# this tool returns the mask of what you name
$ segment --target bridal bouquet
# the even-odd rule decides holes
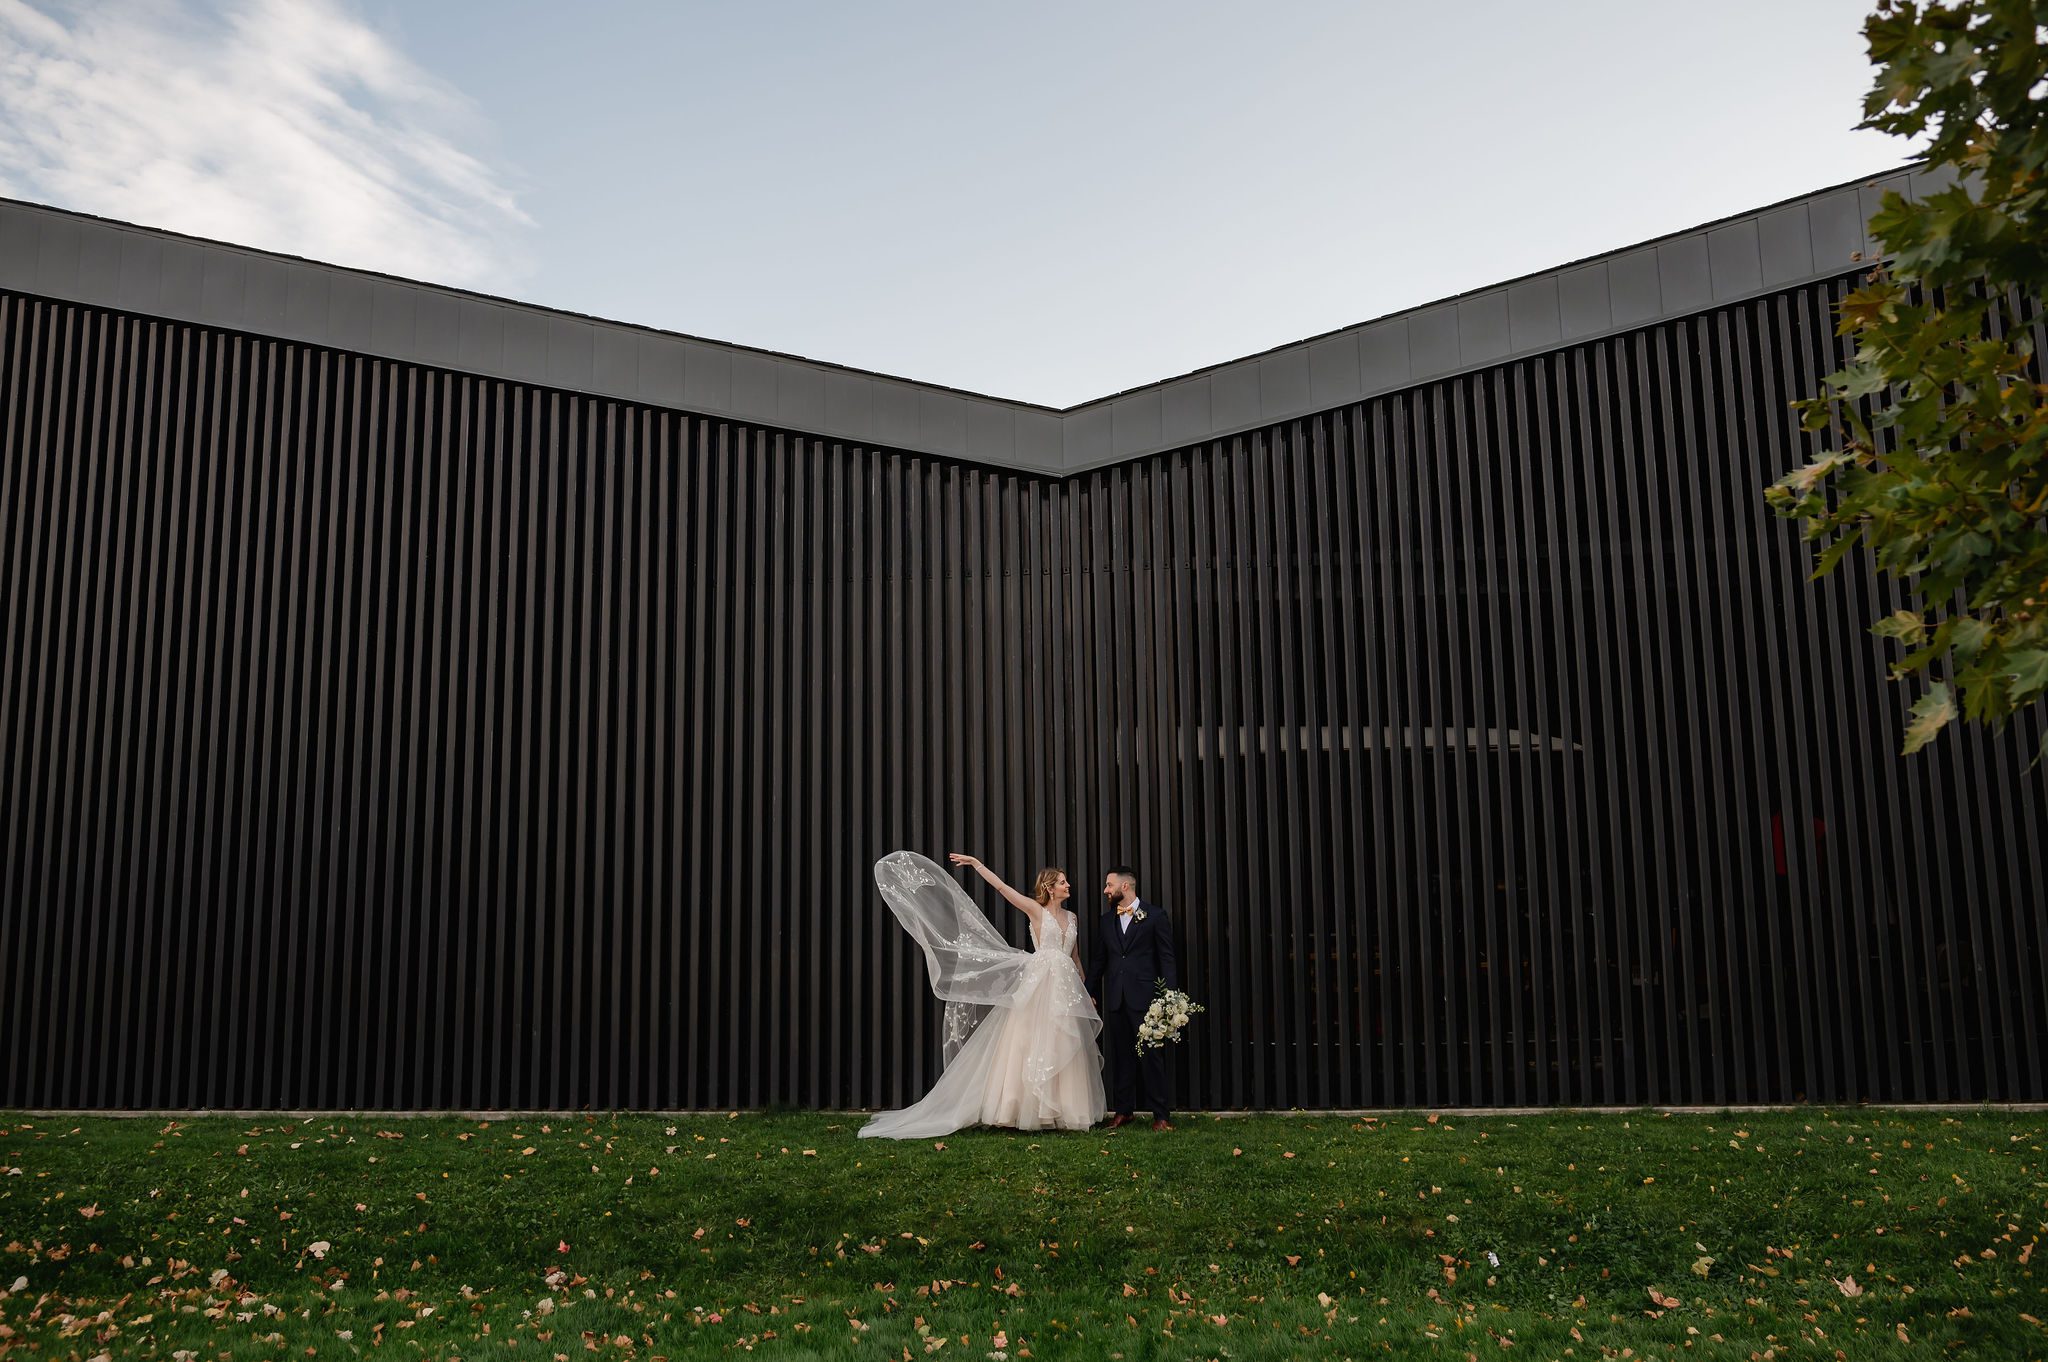
[[[1162,1048],[1168,1041],[1178,1043],[1191,1014],[1207,1010],[1201,1005],[1193,1003],[1184,991],[1167,989],[1163,979],[1155,981],[1155,998],[1141,1022],[1135,1049],[1141,1054],[1148,1049]]]

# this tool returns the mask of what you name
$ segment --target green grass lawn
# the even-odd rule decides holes
[[[0,1116],[0,1351],[26,1357],[291,1357],[650,1358],[748,1352],[777,1357],[1233,1358],[1424,1356],[1455,1358],[2043,1358],[2048,1348],[2040,1239],[2048,1229],[2048,1114],[1807,1110],[1768,1114],[1184,1118],[1179,1132],[1033,1136],[980,1131],[909,1144],[855,1140],[860,1118],[826,1114],[280,1120]]]

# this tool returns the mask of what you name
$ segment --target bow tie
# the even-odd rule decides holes
[[[1135,909],[1135,905],[1125,907],[1120,907],[1115,910],[1119,916],[1126,916],[1132,913]]]

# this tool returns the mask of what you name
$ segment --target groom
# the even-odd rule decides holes
[[[1139,1027],[1154,998],[1155,980],[1163,979],[1168,989],[1178,989],[1171,923],[1164,909],[1138,897],[1135,873],[1121,865],[1108,873],[1102,891],[1107,903],[1093,938],[1086,984],[1104,1020],[1108,1096],[1113,1114],[1107,1126],[1112,1129],[1131,1123],[1140,1085],[1154,1117],[1154,1131],[1172,1131],[1166,1064],[1160,1048],[1148,1049],[1141,1059],[1135,1049]]]

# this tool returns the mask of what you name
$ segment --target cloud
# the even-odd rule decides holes
[[[0,0],[0,194],[216,239],[437,282],[500,289],[524,271],[521,242],[530,222],[497,172],[456,143],[476,120],[465,102],[334,0],[245,0],[223,13],[199,15],[147,0],[88,0],[68,6]]]

